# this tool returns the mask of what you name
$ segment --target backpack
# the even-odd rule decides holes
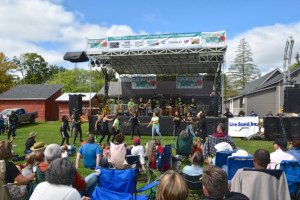
[[[7,186],[5,186],[6,182],[5,179],[6,169],[6,165],[5,160],[0,160],[0,200],[11,200],[11,197],[8,190]]]

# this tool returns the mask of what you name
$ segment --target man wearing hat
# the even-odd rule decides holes
[[[271,161],[268,167],[268,169],[279,169],[281,161],[286,160],[296,160],[294,156],[293,156],[287,152],[287,141],[283,138],[278,138],[274,141],[273,146],[276,152],[271,153],[270,156]]]
[[[33,151],[30,149],[36,142],[35,140],[36,134],[36,132],[30,132],[26,141],[25,146],[24,154],[29,154]]]
[[[43,144],[45,143],[40,141],[35,143],[34,144],[30,149],[31,151],[35,152],[40,151],[44,151],[47,146],[48,145]]]
[[[144,149],[142,145],[140,145],[140,138],[136,137],[133,140],[134,145],[133,146],[131,150],[131,155],[134,155],[139,156],[139,161],[142,166],[142,170],[145,172],[146,171],[145,166],[145,153]]]

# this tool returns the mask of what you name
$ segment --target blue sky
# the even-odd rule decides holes
[[[246,38],[253,51],[254,62],[258,65],[263,72],[282,65],[282,58],[285,41],[289,36],[293,36],[295,40],[294,53],[300,52],[300,16],[299,12],[300,0],[260,0],[217,0],[213,1],[209,0],[187,0],[183,1],[159,0],[144,1],[130,0],[126,1],[116,0],[105,1],[95,0],[0,0],[1,9],[0,16],[0,37],[1,49],[8,57],[17,56],[26,52],[36,52],[42,55],[49,63],[61,64],[67,67],[71,65],[63,61],[62,56],[67,51],[74,51],[85,50],[85,38],[104,37],[110,35],[127,35],[147,33],[151,34],[160,33],[210,31],[226,30],[228,39],[227,66],[234,59],[236,47],[241,38]]]

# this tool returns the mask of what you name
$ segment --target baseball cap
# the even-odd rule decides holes
[[[135,144],[140,143],[140,138],[137,137],[133,139],[133,141]]]

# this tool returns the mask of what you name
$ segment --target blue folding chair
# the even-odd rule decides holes
[[[217,166],[221,168],[225,165],[227,166],[227,161],[228,157],[232,155],[232,153],[234,153],[237,151],[219,151],[217,152],[216,153],[215,166]]]
[[[229,156],[227,160],[228,168],[228,180],[231,180],[237,171],[238,169],[245,168],[252,168],[254,167],[253,160],[253,156],[239,157],[235,157]]]
[[[136,191],[137,179],[137,171],[134,167],[134,169],[128,168],[130,169],[108,169],[100,167],[99,166],[100,174],[98,177],[98,183],[99,187],[98,187],[97,186],[92,195],[93,199],[98,199],[100,193],[101,193],[105,192],[106,194],[110,191],[112,191],[112,196],[118,193],[120,193],[125,196],[127,196],[124,194],[128,194],[132,196],[132,198],[139,199],[148,199],[148,195],[136,195],[136,193],[143,192],[153,188],[153,187],[157,186],[159,182],[157,181],[151,183],[137,190]],[[102,190],[98,188],[102,188],[106,189],[107,190]]]
[[[300,199],[300,161],[287,161],[285,160],[280,163],[280,169],[284,171],[286,175],[288,185],[290,194],[291,194],[291,197],[293,197],[296,199]]]

